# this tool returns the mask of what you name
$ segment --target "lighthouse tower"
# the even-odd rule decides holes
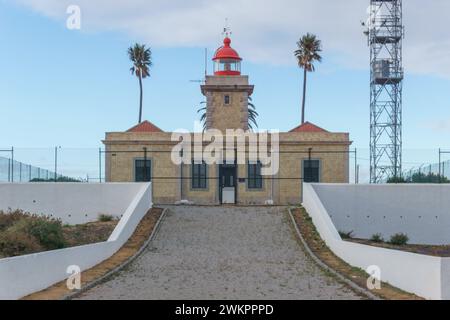
[[[201,86],[202,93],[206,98],[206,129],[220,129],[224,134],[226,129],[239,129],[248,130],[248,99],[253,92],[254,86],[249,84],[248,76],[241,75],[241,65],[242,59],[237,52],[231,46],[231,40],[227,33],[223,42],[223,46],[217,49],[213,58],[214,66],[214,75],[206,76],[205,85]]]

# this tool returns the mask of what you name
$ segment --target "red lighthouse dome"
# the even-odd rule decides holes
[[[214,64],[214,74],[220,76],[236,76],[241,74],[241,62],[242,60],[236,50],[231,47],[231,39],[227,36],[224,40],[224,45],[218,49],[217,49],[213,58]]]

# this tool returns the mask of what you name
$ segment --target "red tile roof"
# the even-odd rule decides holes
[[[163,132],[163,130],[162,130],[150,122],[146,120],[127,130],[127,132]]]
[[[291,130],[290,132],[328,132],[328,131],[316,125],[309,122],[306,122]]]

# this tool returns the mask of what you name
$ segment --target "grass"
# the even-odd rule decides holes
[[[103,241],[107,240],[117,223],[116,221],[104,221],[72,226],[63,223],[59,220],[47,216],[32,214],[19,210],[10,210],[6,212],[0,210],[0,258],[4,258],[46,251],[70,247]]]

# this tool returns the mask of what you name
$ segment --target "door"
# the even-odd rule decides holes
[[[236,165],[221,165],[219,169],[219,192],[220,202],[223,204],[235,204],[236,198]]]

